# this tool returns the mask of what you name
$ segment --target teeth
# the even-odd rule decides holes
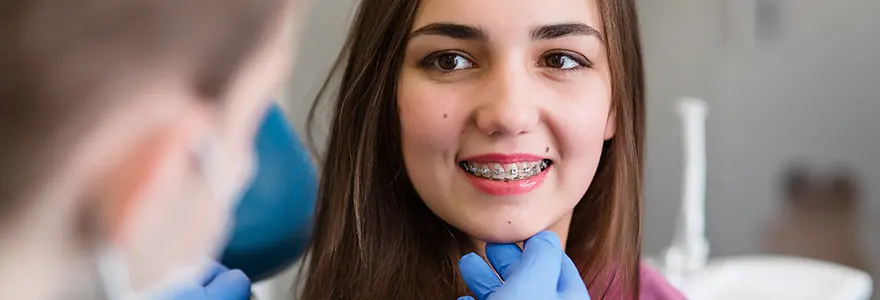
[[[504,169],[507,171],[505,175],[505,179],[510,180],[514,180],[518,178],[518,168],[516,164],[509,164],[504,166]]]
[[[488,166],[483,166],[480,168],[481,172],[480,175],[487,178],[491,178],[491,171]]]
[[[496,163],[494,163],[492,169],[493,169],[492,178],[493,179],[497,180],[501,180],[505,179],[505,170],[500,164]]]
[[[540,174],[553,163],[549,160],[543,160],[532,162],[524,162],[512,164],[489,163],[485,164],[472,163],[463,161],[459,164],[461,168],[469,173],[479,177],[502,181],[507,181],[520,180]]]

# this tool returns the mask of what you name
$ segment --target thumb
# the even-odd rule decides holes
[[[521,260],[518,264],[516,272],[507,278],[506,282],[514,281],[531,282],[536,279],[540,279],[554,282],[553,283],[554,290],[557,284],[562,264],[561,259],[564,254],[560,241],[557,235],[550,231],[542,231],[525,241],[524,247]]]
[[[251,283],[248,277],[240,270],[231,270],[218,275],[214,280],[205,287],[205,293],[210,297],[215,297],[216,299],[241,300],[246,300],[249,298],[250,294]]]
[[[502,285],[501,281],[489,265],[478,255],[472,252],[462,257],[459,262],[459,267],[462,278],[467,286],[478,299],[485,300],[494,290]]]
[[[207,270],[202,275],[199,282],[203,285],[207,284],[214,280],[218,276],[223,273],[229,271],[229,269],[217,261],[211,260],[207,266]]]
[[[571,259],[567,255],[563,254],[562,261],[561,272],[557,288],[558,292],[566,297],[565,299],[584,299],[589,300],[590,298],[585,284],[577,268]]]

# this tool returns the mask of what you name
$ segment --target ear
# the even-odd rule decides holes
[[[607,140],[613,138],[616,133],[616,112],[614,111],[610,111],[612,112],[609,112],[608,118],[606,122],[604,133],[604,139]]]
[[[127,243],[126,239],[138,231],[137,217],[147,202],[168,200],[168,195],[178,190],[179,186],[193,169],[192,156],[195,141],[205,129],[207,124],[204,111],[198,108],[198,103],[178,113],[176,118],[169,118],[168,121],[156,124],[155,129],[143,132],[142,136],[133,139],[133,143],[127,147],[128,151],[122,154],[117,163],[113,165],[101,176],[102,180],[96,200],[100,202],[100,217],[105,237],[112,243],[118,245]]]

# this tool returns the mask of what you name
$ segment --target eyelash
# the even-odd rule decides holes
[[[552,57],[557,56],[569,59],[573,61],[576,65],[570,68],[566,69],[550,67],[549,68],[555,69],[566,73],[580,71],[586,68],[592,68],[593,66],[592,62],[588,59],[582,55],[570,51],[560,50],[552,50],[544,54],[539,61],[539,66],[546,67],[547,58],[548,59]]]
[[[463,70],[463,69],[451,70],[445,70],[439,67],[440,58],[446,56],[454,56],[457,62],[459,57],[473,66],[464,69],[475,68],[477,65],[469,56],[459,51],[439,51],[429,55],[422,60],[419,64],[422,68],[434,70],[441,72],[448,73]]]
[[[478,65],[467,55],[459,51],[439,51],[429,55],[418,63],[422,68],[439,71],[445,73],[449,73],[474,68]],[[555,50],[544,53],[539,60],[538,65],[542,67],[546,67],[567,73],[579,71],[585,68],[592,68],[593,65],[591,61],[582,55],[570,51],[558,50]],[[463,60],[472,65],[461,69],[445,70],[439,66],[440,59],[445,56],[452,56],[456,64]],[[546,66],[547,59],[556,56],[566,58],[571,60],[578,65],[566,69]]]

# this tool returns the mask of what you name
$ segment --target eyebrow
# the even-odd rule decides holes
[[[597,38],[602,42],[602,36],[596,29],[588,25],[581,23],[567,23],[563,24],[556,24],[540,26],[531,31],[530,36],[532,40],[543,40],[552,39],[569,36],[592,36]]]
[[[433,23],[415,30],[410,35],[410,39],[419,35],[438,35],[450,37],[455,39],[484,41],[488,39],[484,31],[478,28],[473,26],[448,23]]]
[[[454,39],[484,41],[488,40],[488,35],[481,29],[474,26],[450,23],[431,23],[412,32],[409,37],[411,39],[420,35],[437,35],[449,37]],[[539,26],[530,31],[530,38],[533,40],[545,40],[559,38],[569,36],[592,36],[602,41],[603,39],[600,33],[594,28],[583,23],[564,23]]]

